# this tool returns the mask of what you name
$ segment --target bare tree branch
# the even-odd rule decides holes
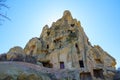
[[[9,8],[7,5],[0,3],[0,8],[2,6],[8,8]]]
[[[2,17],[7,19],[11,21],[11,19],[6,16],[2,14],[0,14],[1,17],[2,15]]]
[[[0,9],[3,9],[1,7],[5,7],[5,8],[9,9],[9,8],[5,3],[6,0],[0,0],[0,5]],[[2,17],[4,19],[6,19],[11,21],[12,20],[8,17],[2,12],[0,12],[0,17]],[[2,20],[0,18],[0,20],[1,22]]]
[[[0,2],[5,2],[7,0],[0,0]]]

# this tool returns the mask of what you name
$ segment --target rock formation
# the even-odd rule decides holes
[[[21,47],[17,46],[12,48],[8,51],[7,56],[7,60],[24,60],[22,59],[26,56],[25,55],[24,51]]]
[[[71,14],[70,11],[66,10],[61,18],[55,22],[54,21],[51,27],[50,27],[47,25],[44,26],[41,34],[40,37],[37,37],[33,38],[28,42],[23,50],[19,48],[17,53],[21,53],[24,55],[30,55],[36,58],[37,62],[38,62],[42,63],[44,67],[48,67],[54,69],[59,69],[63,70],[63,69],[67,70],[78,71],[79,79],[78,77],[73,80],[113,80],[113,76],[115,75],[115,67],[116,63],[115,59],[111,56],[99,46],[98,45],[92,46],[81,25],[80,21],[77,21],[77,19],[74,19]],[[9,53],[12,51],[13,52],[17,51],[12,49],[7,55],[7,59],[12,58],[10,57],[15,55],[16,54],[11,54],[9,57]],[[72,80],[74,79],[69,79]]]
[[[0,80],[52,80],[50,79],[50,75],[48,75],[48,74],[43,72],[44,69],[40,66],[28,63],[22,62],[0,62]]]
[[[52,25],[49,29],[48,25],[45,25],[39,38],[34,38],[29,41],[24,49],[25,53],[27,54],[31,54],[34,56],[38,56],[38,61],[44,63],[48,64],[52,64],[51,68],[55,68],[59,69],[61,68],[70,69],[79,69],[80,71],[81,78],[83,78],[87,76],[91,76],[94,79],[105,79],[109,77],[111,80],[114,75],[114,72],[116,63],[114,58],[112,57],[99,46],[92,46],[89,41],[89,40],[81,26],[80,22],[75,19],[74,20],[69,11],[65,11],[61,19],[60,19],[55,22],[54,21]]]

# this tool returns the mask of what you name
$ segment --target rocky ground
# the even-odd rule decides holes
[[[0,62],[0,80],[79,80],[79,78],[78,71],[80,70],[72,70],[74,71],[65,69],[59,70],[61,69],[55,69],[45,68],[41,66],[29,63],[23,62]]]

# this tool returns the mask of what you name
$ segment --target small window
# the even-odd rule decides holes
[[[78,55],[80,52],[77,42],[75,45]]]
[[[93,73],[96,78],[100,78],[103,79],[104,78],[103,74],[103,70],[101,69],[95,69],[94,68]]]
[[[78,48],[78,46],[79,45],[75,44],[75,47]]]
[[[69,33],[73,33],[73,31],[69,30],[68,31]]]
[[[71,27],[74,27],[75,24],[71,24]]]
[[[60,62],[60,69],[64,69],[65,68],[64,63],[65,62]]]
[[[47,49],[49,49],[49,45],[47,45]]]
[[[79,63],[80,67],[83,68],[84,68],[84,65],[83,60],[80,60]]]
[[[55,43],[56,43],[56,40],[52,41]]]
[[[73,31],[70,31],[70,33],[73,33]]]

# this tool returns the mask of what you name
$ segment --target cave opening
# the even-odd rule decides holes
[[[48,37],[50,34],[50,32],[47,32]]]
[[[74,27],[75,25],[76,24],[71,24],[71,27]]]
[[[48,61],[40,61],[43,65],[43,67],[52,68],[53,68],[53,64]]]
[[[79,62],[80,68],[84,68],[84,64],[83,60],[79,60]]]
[[[93,69],[93,71],[94,77],[104,79],[103,72],[103,70],[101,69]]]
[[[49,49],[49,45],[47,43],[47,49]]]

